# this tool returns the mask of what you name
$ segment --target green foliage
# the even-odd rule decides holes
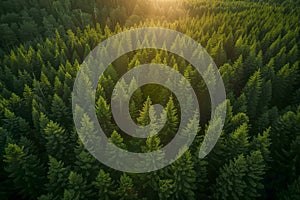
[[[51,199],[62,199],[64,191],[64,188],[66,188],[68,176],[69,176],[69,169],[65,167],[63,162],[62,161],[58,161],[54,158],[50,156],[49,159],[49,165],[48,174],[47,176],[49,181],[46,185],[47,190],[51,195]],[[47,197],[42,197],[45,198]]]
[[[147,97],[147,100],[144,102],[143,107],[138,118],[137,117],[137,121],[139,125],[144,126],[148,125],[150,123],[150,119],[149,114],[150,107],[152,104],[151,99],[150,101],[150,97]]]
[[[72,171],[71,171],[68,177],[68,182],[65,190],[64,191],[64,195],[63,199],[77,199],[79,200],[88,199],[92,197],[90,188],[89,184],[87,184],[86,180],[83,178],[81,174],[78,174]]]
[[[98,193],[98,198],[101,199],[108,200],[112,198],[115,193],[113,186],[113,181],[108,173],[105,172],[101,169],[98,174],[94,182],[93,183],[94,187],[97,189]]]
[[[56,123],[50,121],[44,130],[46,136],[45,137],[47,141],[46,145],[45,146],[48,154],[58,159],[59,160],[64,160],[69,161],[68,157],[69,158],[72,158],[72,149],[74,142],[72,136],[72,135],[62,128]]]
[[[119,186],[116,191],[116,197],[121,200],[137,199],[137,192],[135,190],[134,186],[132,182],[132,180],[128,175],[124,174],[120,176]]]
[[[96,104],[96,113],[99,121],[101,125],[102,123],[103,125],[101,127],[104,132],[104,133],[109,134],[115,129],[113,123],[111,123],[112,119],[112,115],[111,110],[109,104],[107,104],[106,100],[101,96],[100,96]]]
[[[6,164],[5,170],[9,173],[9,176],[12,180],[15,188],[19,190],[24,197],[37,197],[44,191],[39,187],[45,183],[44,177],[45,175],[45,171],[44,167],[41,163],[37,156],[31,154],[24,149],[24,147],[21,147],[16,144],[9,144],[5,149],[4,161]]]
[[[173,188],[174,186],[174,191],[171,198],[178,199],[195,199],[194,188],[195,190],[196,173],[194,169],[194,165],[191,154],[190,153],[188,149],[179,159],[174,162],[170,168],[170,172],[171,176],[169,177],[173,182],[173,186],[171,186],[171,182],[169,181],[163,183],[168,185],[165,187],[170,187],[169,189]]]
[[[162,136],[162,142],[164,142],[164,143],[169,140],[170,137],[174,135],[176,132],[178,128],[179,121],[178,117],[177,110],[174,104],[173,98],[172,95],[169,99],[168,103],[167,103],[165,111],[166,111],[165,118],[166,116],[166,123],[163,129],[162,130],[163,135]],[[163,118],[163,114],[164,116],[163,112],[161,118]]]
[[[159,198],[163,200],[168,199],[174,199],[173,193],[174,195],[175,187],[173,181],[173,180],[168,179],[166,180],[160,180],[159,183]]]
[[[232,133],[229,136],[226,143],[227,155],[227,159],[231,159],[234,158],[238,155],[242,154],[246,154],[248,150],[249,146],[249,140],[247,124],[245,123],[239,127]]]
[[[13,0],[0,2],[0,173],[0,199],[209,199],[299,199],[300,151],[299,104],[300,100],[299,77],[299,26],[299,1],[270,0],[266,2],[253,0],[242,1],[168,0],[85,0],[60,0],[52,1]],[[207,86],[216,86],[216,76],[209,76],[213,66],[203,69],[203,75],[209,82],[204,84],[203,77],[184,59],[167,51],[156,49],[143,49],[127,53],[110,64],[95,87],[86,82],[81,83],[82,89],[97,88],[95,100],[96,114],[103,130],[111,142],[120,148],[138,153],[157,151],[169,142],[177,131],[181,117],[194,112],[194,108],[180,109],[180,104],[172,91],[154,84],[150,84],[137,88],[137,83],[144,77],[159,76],[151,70],[146,74],[139,74],[128,82],[121,78],[127,71],[142,64],[157,63],[167,65],[182,74],[183,78],[175,81],[177,89],[184,96],[188,91],[182,85],[185,78],[190,82],[198,98],[200,110],[200,123],[195,119],[191,119],[181,136],[186,136],[197,129],[198,134],[188,151],[170,165],[157,171],[140,174],[123,174],[100,163],[85,147],[83,143],[92,144],[101,138],[96,132],[96,125],[86,113],[82,114],[80,132],[85,134],[81,142],[77,137],[72,120],[72,89],[80,65],[93,48],[105,39],[126,30],[140,27],[164,27],[186,34],[201,44],[210,54],[218,67],[225,85],[228,100],[225,125],[218,141],[212,151],[203,159],[199,159],[199,148],[204,138],[211,139],[207,135],[207,126],[211,116],[211,102]],[[125,106],[129,106],[132,120],[142,127],[151,124],[151,134],[158,134],[146,139],[133,138],[116,126],[111,111],[111,101],[113,88],[120,96],[117,100],[121,115]],[[162,37],[144,38],[134,42],[131,38],[123,38],[129,48],[136,42],[141,44],[153,41],[163,42]],[[190,48],[188,43],[177,43],[170,44],[172,49]],[[158,103],[164,107],[165,112],[157,113],[151,106]],[[121,161],[112,149],[104,149],[111,153],[110,159]],[[123,100],[131,91],[130,105],[122,105]],[[216,130],[221,122],[213,119],[210,127]],[[144,166],[155,165],[154,158],[149,157]],[[203,57],[191,51],[190,56],[194,59]],[[116,42],[113,47],[118,53],[122,48]],[[74,112],[83,112],[84,108],[77,107]],[[165,162],[163,151],[159,158],[161,162]],[[95,106],[88,101],[86,107]],[[186,98],[186,104],[190,104],[191,99]],[[85,103],[87,96],[80,96]],[[168,82],[173,77],[165,77]]]
[[[281,194],[280,199],[284,200],[288,200],[299,199],[300,197],[300,178],[298,177],[294,182],[288,185],[288,189]]]
[[[253,151],[250,155],[246,157],[242,154],[240,155],[232,161],[232,160],[227,164],[225,164],[220,171],[220,175],[216,180],[216,185],[214,188],[214,196],[213,194],[214,199],[239,199],[241,198],[246,199],[250,199],[257,198],[262,195],[260,193],[263,188],[262,180],[263,178],[265,167],[263,158],[260,151]]]

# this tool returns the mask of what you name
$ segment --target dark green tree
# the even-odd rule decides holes
[[[48,173],[47,178],[48,176],[48,183],[46,184],[46,188],[52,198],[50,199],[62,199],[64,192],[64,187],[65,189],[67,185],[67,181],[70,171],[71,170],[67,167],[65,167],[63,162],[62,161],[58,161],[53,157],[49,156],[49,161],[48,165],[49,165]]]
[[[251,199],[260,197],[263,186],[262,182],[265,169],[264,161],[260,151],[253,151],[250,155],[246,157],[242,154],[240,155],[232,161],[232,160],[227,164],[226,164],[221,168],[219,177],[216,180],[216,184],[214,188],[214,192],[213,197],[215,199]]]
[[[109,174],[110,173],[107,173],[103,170],[101,169],[98,174],[94,182],[93,183],[94,186],[98,192],[98,198],[101,199],[108,200],[113,198],[115,194],[114,187],[114,183]]]
[[[44,176],[45,178],[45,169],[37,156],[31,154],[24,149],[24,147],[21,147],[16,144],[9,144],[5,149],[4,162],[6,163],[5,170],[9,173],[9,177],[13,182],[15,188],[19,190],[24,197],[38,197],[45,191],[39,186],[44,185],[45,181]]]
[[[137,192],[134,187],[132,180],[128,175],[124,174],[122,176],[121,174],[119,185],[116,191],[116,198],[120,199],[121,200],[137,199]]]

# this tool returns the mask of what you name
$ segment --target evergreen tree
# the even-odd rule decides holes
[[[119,186],[116,191],[116,197],[121,200],[137,199],[137,192],[135,190],[132,180],[128,175],[124,174],[120,176],[120,179]]]
[[[222,65],[226,62],[227,58],[227,56],[222,43],[220,41],[217,46],[213,49],[212,50],[211,54],[214,59],[215,62],[217,66],[221,66]]]
[[[173,181],[174,180],[168,179],[166,180],[160,180],[159,183],[159,197],[161,200],[174,199],[175,199],[174,197],[175,187]]]
[[[249,116],[250,120],[254,120],[255,117],[259,110],[258,109],[258,104],[261,96],[261,92],[262,82],[261,74],[260,70],[258,70],[251,76],[243,91],[245,93],[247,104],[247,115]]]
[[[261,195],[260,191],[263,189],[263,185],[261,181],[262,181],[264,173],[264,167],[265,167],[263,158],[260,151],[253,151],[249,156],[245,157],[244,155],[240,155],[232,161],[224,165],[220,171],[220,175],[216,180],[216,184],[214,188],[214,192],[213,197],[215,199],[241,199],[239,198],[247,199],[251,199],[260,197]]]
[[[51,116],[53,120],[66,127],[67,128],[71,127],[72,123],[71,124],[72,120],[71,119],[72,115],[69,109],[65,104],[61,98],[56,94],[54,94],[52,103],[51,108],[52,114]]]
[[[94,182],[93,183],[94,186],[98,192],[98,198],[101,199],[107,200],[112,199],[115,193],[114,188],[113,181],[110,176],[108,172],[107,174],[104,170],[101,169],[98,174]]]
[[[100,162],[92,155],[88,152],[80,141],[77,141],[78,144],[75,150],[74,151],[76,155],[76,159],[74,163],[75,164],[74,169],[75,167],[76,172],[81,173],[85,179],[89,182],[93,182],[91,181],[94,180],[100,168]]]
[[[113,131],[113,132],[109,138],[109,142],[113,143],[116,147],[126,150],[127,147],[126,146],[124,143],[124,139],[121,136],[117,131]],[[111,146],[107,145],[105,150],[108,155],[111,155],[108,158],[109,162],[112,161],[118,165],[120,166],[123,165],[119,162],[124,159],[123,155],[118,154],[114,149],[111,149]],[[120,173],[116,173],[114,174],[118,174]]]
[[[227,155],[226,158],[229,159],[235,158],[237,155],[244,154],[244,155],[247,153],[249,145],[248,136],[248,128],[246,122],[239,127],[232,133],[229,136],[226,142]]]
[[[195,186],[196,178],[196,173],[194,169],[194,165],[191,154],[190,153],[188,149],[185,153],[170,166],[170,172],[171,176],[169,178],[174,181],[173,182],[174,186],[174,191],[173,198],[178,199],[195,199],[195,195],[194,190],[196,189]]]
[[[269,162],[271,161],[270,148],[271,143],[270,136],[270,128],[268,128],[261,134],[256,135],[258,136],[253,137],[253,138],[250,144],[251,150],[259,150],[261,152],[265,162]]]
[[[81,200],[86,199],[93,198],[92,193],[90,189],[90,186],[82,176],[82,175],[71,171],[68,177],[68,181],[66,189],[64,191],[64,199],[76,199]]]
[[[281,193],[280,195],[280,199],[285,200],[290,200],[299,199],[300,197],[300,178],[298,177],[295,181],[288,185],[288,186],[287,190]]]
[[[9,177],[13,182],[14,186],[19,190],[24,197],[37,197],[42,194],[44,190],[39,187],[44,184],[45,170],[42,164],[38,158],[34,155],[30,154],[31,153],[25,151],[24,147],[21,147],[16,144],[9,144],[5,149],[4,162],[6,163],[5,170],[9,173]]]
[[[150,119],[149,114],[150,107],[152,104],[151,99],[150,101],[150,97],[147,97],[147,100],[144,102],[142,110],[140,111],[140,115],[137,119],[138,124],[142,126],[145,126],[149,124],[150,123]]]
[[[49,160],[48,179],[49,180],[46,186],[47,191],[51,194],[51,199],[62,199],[64,192],[64,188],[66,188],[68,176],[69,176],[69,171],[68,167],[65,167],[63,162],[62,161],[58,161],[54,158],[50,156],[49,155]]]
[[[96,112],[99,122],[101,125],[102,130],[107,134],[111,133],[115,128],[112,122],[112,115],[111,111],[110,106],[105,100],[101,95],[97,101],[96,106]]]
[[[72,138],[72,134],[69,133],[62,128],[56,123],[52,121],[50,121],[44,130],[46,136],[45,137],[47,141],[46,145],[46,149],[49,155],[63,161],[67,162],[67,163],[71,161],[72,159],[73,154],[72,150],[74,142],[74,138]]]
[[[273,188],[284,187],[285,183],[289,182],[299,175],[299,158],[298,154],[299,148],[299,134],[298,134],[300,129],[299,124],[299,107],[296,112],[289,111],[279,117],[279,118],[272,127],[270,137],[272,142],[270,148],[271,153],[273,160],[272,165],[272,176],[277,178],[273,182]]]
[[[165,115],[166,119],[166,123],[164,127],[161,131],[162,135],[162,142],[164,143],[168,142],[169,138],[171,138],[176,132],[178,128],[179,121],[177,111],[173,101],[173,97],[172,96],[170,97],[165,109],[166,113],[162,113],[161,117],[163,120]]]

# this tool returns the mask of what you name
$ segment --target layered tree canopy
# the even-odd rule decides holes
[[[259,1],[255,0],[240,1],[228,0],[125,0],[46,0],[7,0],[0,3],[0,199],[37,199],[41,200],[80,199],[222,199],[300,199],[300,193],[300,49],[300,1],[280,0]],[[142,64],[153,63],[165,64],[182,74],[191,84],[197,96],[200,109],[200,121],[190,120],[183,133],[188,135],[196,127],[198,132],[190,148],[169,166],[153,172],[136,174],[122,172],[108,167],[97,160],[84,146],[82,142],[93,142],[93,137],[79,138],[73,122],[72,107],[72,90],[77,73],[86,56],[102,41],[114,35],[136,27],[164,27],[186,34],[198,42],[205,48],[216,64],[223,79],[227,97],[227,110],[225,123],[220,137],[213,149],[205,158],[198,159],[199,149],[207,133],[211,106],[207,84],[215,84],[214,76],[210,78],[210,83],[205,83],[202,77],[184,58],[164,50],[146,49],[130,52],[116,59],[99,78],[95,101],[96,116],[109,141],[118,147],[131,152],[152,152],[160,149],[171,141],[179,128],[181,116],[185,113],[194,113],[194,107],[181,111],[179,101],[170,89],[154,84],[146,84],[134,91],[137,80],[119,80],[126,72]],[[133,91],[129,105],[119,104],[120,108],[128,106],[132,120],[140,126],[152,125],[151,131],[158,134],[148,138],[134,138],[119,128],[114,119],[110,108],[113,89],[122,97]],[[87,114],[79,120],[87,133],[95,133],[96,127]],[[165,107],[165,113],[157,113],[151,106],[158,103]],[[112,149],[110,159],[121,160]],[[148,38],[141,38],[139,43],[147,42]],[[120,52],[120,47],[116,42],[114,48]],[[156,76],[150,71],[144,76]],[[163,129],[157,131],[165,119]],[[152,165],[150,157],[145,165]],[[179,88],[183,80],[177,80]],[[128,46],[132,43],[128,38]],[[181,46],[189,46],[183,42]]]

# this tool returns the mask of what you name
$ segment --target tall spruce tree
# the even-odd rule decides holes
[[[263,158],[260,151],[253,151],[250,155],[246,157],[242,154],[228,163],[223,166],[220,171],[220,174],[216,180],[216,184],[213,190],[213,198],[216,199],[251,199],[260,197],[263,186],[262,182],[265,171],[265,166]]]
[[[21,147],[16,144],[9,144],[5,149],[4,162],[6,163],[5,170],[9,173],[9,177],[13,182],[15,188],[19,190],[21,194],[25,197],[34,197],[36,198],[42,194],[44,189],[39,186],[44,185],[45,181],[44,176],[45,178],[45,169],[37,156],[30,153],[24,149],[24,146]],[[25,148],[30,148],[29,146]]]

